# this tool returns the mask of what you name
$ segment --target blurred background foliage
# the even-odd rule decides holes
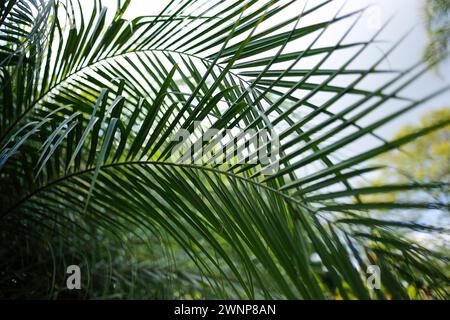
[[[429,37],[429,43],[425,50],[424,57],[432,66],[448,57],[449,52],[450,28],[450,1],[446,0],[426,0],[424,10],[425,24]]]

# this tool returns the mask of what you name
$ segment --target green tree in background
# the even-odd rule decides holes
[[[430,183],[438,181],[450,183],[450,125],[431,133],[403,147],[399,150],[391,152],[380,157],[379,163],[389,163],[397,169],[395,176],[386,177],[386,179],[391,179],[403,183],[412,180],[425,183]],[[430,111],[423,114],[418,125],[406,125],[396,133],[395,138],[398,139],[420,129],[434,124],[446,119],[450,119],[450,108],[444,108]]]
[[[443,210],[435,210],[431,207],[427,208],[419,208],[413,212],[400,212],[396,210],[391,211],[392,219],[403,220],[405,224],[417,225],[417,228],[405,229],[401,232],[411,238],[420,237],[427,245],[444,254],[448,254],[450,239],[448,227],[450,223],[450,213],[448,209],[450,201],[450,127],[448,125],[436,131],[422,137],[404,146],[400,150],[396,150],[383,155],[376,160],[374,164],[389,164],[388,169],[371,182],[373,186],[380,186],[388,184],[396,184],[400,191],[392,190],[383,194],[373,195],[368,196],[363,200],[379,202],[386,201],[398,202],[413,201],[420,199],[427,199],[441,203]],[[396,133],[395,138],[400,138],[420,129],[439,122],[444,119],[450,119],[450,108],[443,108],[426,112],[421,118],[418,124],[405,126]],[[405,190],[400,186],[412,183],[430,186],[419,191],[415,189]],[[435,232],[427,234],[425,225],[431,227]],[[419,292],[415,289],[411,289],[411,294],[415,296]],[[450,266],[445,266],[446,273],[450,275]],[[383,213],[375,213],[372,217],[383,216]],[[437,184],[441,184],[440,188],[433,188]]]
[[[450,200],[450,126],[446,126],[438,130],[422,137],[399,149],[380,156],[374,163],[377,164],[389,164],[388,170],[373,180],[373,185],[384,185],[388,183],[394,183],[399,185],[411,183],[417,183],[430,186],[430,189],[425,189],[420,192],[416,190],[411,190],[408,192],[392,192],[372,197],[371,201],[394,201],[410,201],[421,197],[425,197],[442,203],[444,209],[441,216],[442,221],[434,219],[428,219],[428,223],[432,223],[445,227],[448,223],[449,216],[448,207]],[[395,138],[398,139],[427,126],[437,123],[444,119],[450,119],[450,108],[443,108],[441,109],[433,110],[424,114],[417,125],[406,125],[396,133]],[[426,208],[417,214],[417,219],[421,219],[430,209]],[[432,188],[436,183],[441,184],[441,188]]]
[[[425,9],[425,21],[426,27],[429,37],[429,43],[425,50],[425,58],[431,66],[441,61],[447,57],[449,53],[450,29],[450,0],[426,0]]]

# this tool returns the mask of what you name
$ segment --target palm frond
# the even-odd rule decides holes
[[[446,276],[439,266],[448,263],[447,258],[405,240],[396,230],[405,229],[433,232],[438,229],[413,223],[371,218],[373,210],[449,207],[440,203],[363,203],[362,195],[399,191],[421,190],[443,186],[439,183],[356,187],[353,181],[381,168],[368,166],[367,161],[448,124],[446,120],[390,142],[376,134],[376,130],[449,89],[443,87],[416,101],[403,94],[427,69],[418,63],[405,70],[385,70],[381,64],[399,47],[403,37],[370,66],[354,67],[366,51],[380,42],[383,27],[365,42],[352,42],[349,36],[365,9],[348,12],[341,6],[329,20],[302,23],[334,5],[335,1],[326,0],[310,6],[302,1],[220,1],[213,7],[203,0],[171,1],[157,16],[142,16],[129,21],[122,18],[131,1],[124,2],[113,14],[97,0],[91,13],[84,10],[81,2],[33,1],[34,11],[23,1],[7,1],[0,10],[2,84],[0,121],[1,241],[10,245],[2,251],[2,267],[11,275],[20,270],[31,276],[19,256],[36,257],[38,274],[50,266],[55,273],[50,282],[36,285],[36,293],[55,298],[61,293],[62,266],[82,260],[93,280],[86,284],[86,296],[116,297],[109,279],[114,277],[124,291],[119,297],[146,295],[132,283],[139,277],[125,257],[130,252],[153,250],[143,256],[156,262],[138,269],[143,279],[166,285],[174,279],[207,297],[315,299],[344,298],[409,298],[408,286],[427,290],[432,298],[447,298]],[[270,157],[271,163],[258,162],[258,152],[274,142],[255,143],[254,136],[267,131],[279,134],[279,157]],[[364,274],[370,264],[380,265],[384,276],[382,291],[372,291],[366,286]],[[378,144],[369,150],[348,156],[337,154],[363,137],[373,137]],[[228,147],[244,136],[243,132],[252,132],[252,137],[243,140],[251,150],[243,162]],[[347,23],[346,31],[333,42],[323,46],[326,33],[341,23]],[[375,120],[370,115],[392,102],[404,103],[402,107]],[[368,89],[360,85],[372,75],[388,75],[378,87]],[[331,67],[327,65],[339,52],[346,52],[346,59]],[[186,133],[189,144],[180,148],[178,141]],[[108,279],[100,277],[105,268],[111,268]],[[349,84],[338,84],[341,77],[351,77]],[[280,21],[284,13],[292,9],[295,14]],[[21,296],[13,287],[7,294]],[[202,132],[214,132],[205,140]],[[189,146],[201,146],[194,154]],[[150,297],[158,297],[161,292],[155,290]],[[137,239],[146,245],[133,246]],[[171,297],[183,297],[169,290]],[[108,256],[103,248],[114,251]]]

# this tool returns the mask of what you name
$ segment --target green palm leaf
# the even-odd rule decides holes
[[[300,13],[273,26],[266,23],[297,5],[299,1],[222,1],[211,7],[201,0],[170,1],[157,16],[142,16],[128,22],[122,18],[131,1],[125,1],[112,15],[100,1],[94,1],[92,13],[85,11],[78,0],[66,7],[61,1],[32,1],[33,11],[25,1],[7,1],[0,9],[1,51],[0,174],[2,181],[0,188],[1,211],[2,267],[6,272],[1,282],[28,276],[36,283],[32,295],[54,298],[63,294],[65,266],[75,262],[89,270],[82,297],[186,297],[328,299],[337,297],[366,299],[409,298],[408,287],[428,290],[430,298],[448,298],[445,273],[439,269],[448,259],[401,237],[399,229],[441,232],[445,230],[410,222],[372,218],[371,212],[383,210],[449,207],[440,203],[395,203],[363,202],[361,196],[380,193],[424,190],[444,186],[439,183],[357,187],[353,180],[383,168],[369,166],[366,161],[449,124],[447,120],[393,141],[384,141],[374,131],[448,89],[442,88],[417,101],[404,96],[402,91],[427,71],[420,63],[404,71],[381,70],[381,64],[401,43],[395,43],[377,62],[364,68],[351,66],[366,50],[377,43],[381,30],[365,42],[347,42],[364,9],[344,14],[341,7],[331,19],[303,24],[334,1],[303,7]],[[254,135],[270,130],[279,133],[281,154],[270,163],[258,162],[258,151],[270,145],[254,145],[243,163],[226,150],[242,135],[229,130],[252,130]],[[335,154],[357,140],[369,136],[375,138],[380,144],[362,153],[340,158]],[[385,280],[380,291],[369,290],[365,282],[365,271],[370,264],[379,264]],[[406,103],[403,108],[363,125],[372,112],[393,101]],[[344,35],[329,45],[320,44],[326,32],[342,21],[350,24]],[[393,76],[374,89],[360,89],[360,84],[372,74]],[[337,52],[353,50],[337,68],[325,65]],[[28,296],[20,284],[8,286],[2,296],[17,297]],[[177,143],[184,132],[192,145],[201,146],[194,155]],[[349,85],[336,85],[336,80],[344,76],[353,77]],[[310,69],[298,65],[311,57],[317,59]],[[332,108],[346,98],[354,99],[336,112]],[[207,141],[200,134],[207,130],[215,129]],[[310,39],[309,44],[300,48],[297,41]],[[326,97],[323,103],[313,101],[318,94]],[[277,163],[280,169],[270,175],[268,171]],[[192,156],[196,162],[185,162]]]

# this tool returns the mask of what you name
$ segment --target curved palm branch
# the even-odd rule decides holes
[[[180,285],[175,298],[192,290],[203,297],[270,298],[411,298],[408,288],[420,289],[425,297],[448,298],[447,277],[440,267],[448,259],[403,238],[398,229],[445,232],[442,228],[372,217],[373,211],[424,208],[449,209],[442,203],[384,203],[363,201],[365,195],[398,191],[411,192],[443,187],[441,183],[362,187],[353,181],[382,168],[368,166],[367,161],[448,124],[447,120],[393,141],[386,141],[374,131],[448,89],[444,88],[416,101],[401,94],[427,70],[420,62],[403,71],[381,69],[384,61],[397,48],[403,38],[371,65],[351,67],[363,54],[378,42],[382,29],[365,42],[349,42],[349,35],[365,10],[344,13],[343,7],[325,21],[304,22],[333,6],[334,0],[312,5],[298,1],[218,1],[214,7],[203,0],[170,1],[157,16],[142,16],[129,21],[122,18],[130,1],[126,1],[112,14],[97,0],[88,15],[79,1],[8,1],[1,7],[1,84],[0,141],[1,209],[2,265],[8,274],[1,281],[16,281],[5,290],[7,296],[27,295],[19,290],[21,277],[32,277],[36,282],[35,295],[60,296],[65,265],[76,260],[90,270],[85,297],[141,297],[150,294],[135,283],[154,284],[150,297],[175,296],[165,291]],[[243,162],[230,149],[234,141],[242,141],[244,132],[254,136],[271,131],[279,136],[278,157],[272,148],[269,163],[259,161],[258,154],[274,142],[243,139],[249,151]],[[383,287],[378,291],[369,290],[365,282],[365,270],[374,263],[382,269]],[[342,150],[365,136],[379,141],[372,149],[346,156]],[[339,23],[347,23],[345,33],[324,47],[322,39]],[[370,114],[394,101],[402,103],[402,107],[375,120]],[[362,81],[379,74],[388,75],[378,87],[363,90]],[[342,51],[347,56],[334,67],[327,66]],[[187,133],[190,144],[179,147],[181,133]],[[280,20],[285,11],[296,7],[293,17]],[[130,255],[147,264],[131,263]],[[341,78],[351,79],[345,86],[339,85]],[[113,293],[117,282],[123,293]],[[206,140],[202,132],[213,132]]]

